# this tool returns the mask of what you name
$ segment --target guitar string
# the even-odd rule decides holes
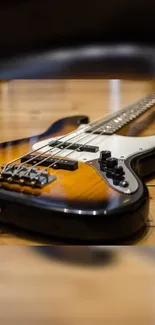
[[[45,168],[36,173],[35,177],[40,176],[43,172],[48,170],[50,168],[55,165],[64,158],[68,157],[69,156],[75,152],[76,151],[83,147],[85,145],[91,142],[92,140],[91,138],[90,140],[89,140],[85,143],[80,145],[78,148],[79,149],[75,149],[70,152],[64,156],[60,158],[59,157],[57,161],[56,159],[56,162],[50,164]],[[31,172],[32,168],[37,166],[49,159],[49,157],[46,158],[42,160],[43,161],[37,163],[32,167],[30,169],[26,174],[27,175]],[[98,135],[93,138],[93,140],[95,139],[101,135],[103,135],[104,131],[102,132]],[[90,134],[92,134],[96,132],[98,130],[95,130],[95,131]],[[63,149],[65,150],[68,148]]]
[[[120,113],[124,112],[129,109],[129,108],[134,105],[128,105],[127,107],[123,108],[119,111],[119,113],[118,112],[114,112],[111,116],[109,116],[102,118],[101,117],[90,123],[84,128],[83,128],[81,133],[80,133],[81,135],[83,131],[88,128],[88,130],[90,126],[96,124],[96,122],[99,122],[100,127],[103,122],[105,122],[103,123],[110,121],[114,118],[115,118],[119,115],[120,115]],[[47,143],[46,145],[39,148],[26,154],[26,155],[20,157],[15,160],[10,162],[9,164],[10,164],[22,158],[39,150],[49,145]],[[38,157],[42,155],[40,152],[40,154],[36,156],[30,160],[25,161],[24,164],[25,164],[33,160],[34,159],[35,161],[36,157]],[[65,135],[58,139],[59,140],[61,140],[68,136],[66,135]],[[76,139],[76,136],[75,136],[71,138],[66,141],[67,142],[69,140],[73,139],[75,137]],[[47,150],[44,154],[49,151],[53,152],[51,151],[53,150]],[[77,131],[73,131],[69,134],[71,134]],[[54,148],[58,147],[55,144]],[[55,143],[57,141],[56,139]],[[19,165],[22,166],[22,164]]]
[[[56,157],[58,153],[59,155],[60,151],[61,153],[67,149],[68,149],[80,140],[78,138],[78,140],[72,143],[65,148],[64,149],[60,149],[57,153],[54,153],[54,154],[44,158],[44,159],[30,167],[28,171],[23,174],[22,176],[25,176],[29,174],[33,168],[34,168],[42,163],[46,161],[50,158]],[[78,146],[78,148],[71,151],[70,154],[76,151],[77,151],[85,145],[91,141],[95,139],[104,133],[104,130],[101,134],[97,134],[93,139],[91,139],[85,143]],[[100,127],[96,129],[92,132],[91,132],[80,139],[81,140],[82,138],[82,140],[89,137],[89,136],[93,134],[101,128],[102,127]],[[68,156],[64,155],[66,156],[62,157],[54,163],[55,164],[59,161]],[[36,176],[41,173],[39,172],[35,174],[37,175]],[[42,173],[44,170],[44,169],[40,172]],[[53,166],[53,164],[51,165]],[[49,168],[48,166],[47,168]]]
[[[97,120],[93,121],[86,125],[86,127],[82,129],[81,135],[85,128],[87,129],[88,128],[89,130],[89,127],[94,125],[95,123],[99,122],[98,125],[101,125],[104,121],[104,123],[110,121],[114,118],[118,116],[118,112],[115,112],[110,116],[109,116],[102,118],[101,117],[96,119]],[[8,166],[17,161],[27,156],[28,155],[32,154],[45,147],[49,145],[47,144],[42,146],[41,147],[31,151],[13,160],[6,164],[3,170],[4,171],[6,170]],[[125,107],[127,108],[122,108],[119,112],[124,111],[125,111],[130,107]],[[61,140],[68,136],[68,135],[63,135],[63,136],[58,139]],[[76,132],[75,130],[69,133],[70,136],[71,134]],[[24,164],[25,164],[29,161],[25,161]],[[39,154],[40,157],[43,154]],[[32,159],[32,160],[36,158],[36,156]],[[69,140],[72,139],[71,137]],[[54,141],[57,142],[57,140]],[[48,149],[47,153],[49,151]],[[53,146],[56,147],[58,146]],[[20,165],[22,165],[21,163]]]
[[[21,169],[23,165],[28,164],[28,163],[36,160],[36,158],[40,157],[41,156],[43,157],[42,153],[40,153],[37,156],[36,154],[34,158],[34,156],[31,158],[20,164],[18,168],[16,169],[16,173]],[[43,153],[44,154],[48,153],[49,152],[53,153],[51,152],[53,152],[55,148],[59,148],[59,146],[61,150],[60,151],[62,150],[61,145],[62,147],[62,143],[60,144],[58,145],[56,144],[51,148],[53,149],[49,149],[44,152]],[[83,128],[81,133],[77,134],[79,135],[75,135],[74,136],[68,139],[64,142],[63,143],[64,144],[73,139],[77,137],[82,134],[84,134],[84,129],[86,128]],[[56,142],[61,140],[68,136],[68,135],[61,137],[54,141],[54,143],[56,143]],[[83,137],[79,139],[78,137],[78,140],[77,141],[81,140]],[[74,134],[77,131],[73,131]],[[49,143],[45,146],[47,147],[49,144]],[[37,150],[37,151],[41,149],[40,148],[38,149]]]
[[[78,135],[84,133],[83,131],[88,128],[88,129],[97,122],[99,122],[98,126],[99,125],[101,125],[104,121],[104,123],[110,121],[117,116],[118,116],[118,112],[114,112],[110,117],[109,117],[99,118],[94,121],[93,121],[86,125],[86,127],[82,129],[81,133],[78,134]],[[6,164],[3,170],[3,172],[13,163],[14,163],[19,160],[27,156],[28,155],[32,154],[48,146],[48,144],[42,146],[41,147],[27,153],[26,154],[19,157],[13,160]],[[21,164],[20,164],[19,168],[24,164],[25,164],[31,161],[36,159],[38,157],[42,155],[42,153],[39,154],[31,159],[30,161],[30,159]],[[58,140],[62,140],[66,137],[69,136],[67,135],[63,135],[63,136],[58,139]],[[119,112],[124,111],[126,111],[128,107],[121,109]],[[68,139],[66,142],[69,140],[73,139],[75,136],[75,139],[77,135],[74,136],[74,137]],[[71,134],[76,132],[74,129],[69,135],[71,135]],[[52,149],[50,150],[48,149],[44,154],[47,152],[51,151],[52,153]],[[54,148],[58,147],[55,144]],[[55,141],[56,144],[57,140],[57,138]]]
[[[18,157],[6,164],[3,170],[4,171],[6,170],[8,166],[17,161],[27,156],[28,155],[32,154],[48,146],[49,142],[48,144],[46,144],[40,147],[25,154],[19,157]],[[102,120],[103,119],[99,118],[94,121],[88,124],[87,125],[87,126],[80,131],[82,132],[77,135],[84,133],[83,132],[85,128],[86,128],[90,129],[88,128],[93,124],[98,121],[102,121]],[[68,136],[69,135],[63,135],[61,138],[60,136],[58,140],[61,140]],[[75,130],[71,132],[68,134],[70,135],[76,132]],[[39,156],[42,154],[38,154],[40,155],[34,157],[33,159],[37,159],[35,158]],[[24,164],[28,162],[29,161],[31,160],[26,160],[28,161],[24,162]],[[57,138],[54,142],[56,143],[57,142]],[[68,139],[70,140],[73,138]],[[99,123],[101,124],[103,122]],[[22,165],[21,163],[20,166]],[[74,137],[76,137],[75,135]]]
[[[22,176],[25,176],[29,174],[33,168],[34,168],[44,162],[48,160],[49,159],[49,155],[48,157],[46,157],[42,160],[39,162],[35,164],[30,168],[29,169],[29,170],[25,172]],[[62,160],[62,157],[59,159],[55,162],[49,165],[44,169],[40,171],[37,172],[35,176],[36,176],[36,177],[40,175],[49,168],[55,165],[61,160]],[[64,158],[68,157],[71,153],[73,153],[81,148],[85,145],[89,143],[90,141],[91,143],[91,139],[85,143],[80,145],[77,149],[71,151],[71,152],[64,156],[63,157]],[[74,144],[72,144],[68,145],[65,149],[61,150],[60,150],[55,154],[52,156],[50,156],[50,158],[57,155],[59,152],[63,152],[64,151],[73,145]],[[85,138],[87,138],[90,134],[94,134],[96,131],[100,129],[100,127],[96,129],[95,130],[84,137]],[[104,131],[102,132],[93,139],[93,140],[95,139],[104,133]],[[79,139],[78,140],[79,142]]]
[[[41,174],[49,168],[53,166],[59,162],[63,158],[69,157],[68,156],[76,151],[77,151],[85,145],[92,141],[92,139],[91,139],[85,143],[80,145],[77,149],[71,151],[71,152],[57,160],[57,161],[51,164],[44,169],[40,171],[37,174],[36,172],[36,176],[40,175]],[[50,158],[48,157],[50,156],[46,157],[42,160],[39,162],[35,164],[24,174],[22,175],[24,176],[29,174],[33,168],[48,160]],[[61,152],[61,153],[70,147],[78,141],[80,140],[78,139],[77,141],[69,145],[65,148],[61,150],[58,151],[58,152],[51,156],[50,157],[51,158],[55,156],[57,156],[57,154]],[[101,126],[99,127],[92,132],[87,135],[86,136],[81,139],[83,139],[87,138],[89,135],[93,134],[98,130],[102,127]],[[105,132],[103,131],[94,138],[93,139],[93,140],[100,136],[101,134],[102,136]],[[153,103],[151,103],[149,108],[153,105],[155,104]],[[144,99],[143,100],[144,102]],[[118,117],[118,114],[117,115]]]
[[[49,165],[45,168],[36,173],[35,177],[37,177],[43,173],[43,172],[48,170],[50,168],[55,165],[64,158],[68,157],[68,156],[81,148],[85,145],[92,141],[92,140],[87,141],[86,143],[79,146],[78,149],[75,149],[71,151],[71,152],[64,156],[60,158],[53,163]],[[104,132],[101,132],[101,133],[94,137],[93,140],[100,136],[103,135]],[[41,161],[42,162],[43,162],[49,159],[49,158],[48,156],[45,160]],[[39,163],[34,165],[33,167],[34,167],[40,164],[40,162]],[[31,170],[32,168],[32,166],[29,172],[28,170],[28,175]],[[95,133],[97,130],[92,133],[91,134]],[[65,149],[67,149],[66,147]]]
[[[99,122],[100,127],[97,129],[100,129],[102,125],[101,126],[102,122],[112,121],[111,120],[116,117],[130,108],[136,107],[136,105],[144,102],[145,104],[145,101],[152,98],[152,95],[154,98],[154,93],[151,94],[146,96],[142,99],[134,104],[130,105],[127,106],[127,107],[120,110],[118,114],[118,112],[116,112],[109,117],[105,118],[100,118],[90,123],[84,128],[83,127],[82,132],[75,136],[67,140],[66,142],[71,139],[75,138],[81,134],[84,133],[85,129],[89,129],[89,127],[97,122]],[[38,151],[39,150],[49,145],[47,144],[42,146],[41,147],[26,154],[13,160],[7,164],[3,170],[4,171],[5,171],[9,165],[26,156],[29,154],[31,154]],[[41,153],[36,156],[30,159],[19,165],[18,169],[16,171],[20,169],[22,165],[34,160],[38,157],[42,155],[42,153]],[[59,140],[63,139],[67,136],[65,135],[61,137],[60,136]],[[44,154],[50,151],[51,152],[53,151],[51,150],[48,149],[48,150],[44,152]],[[98,130],[93,131],[95,132],[90,132],[89,135],[94,133]],[[72,131],[70,134],[74,133],[76,131]],[[55,155],[60,152],[61,150],[55,154]],[[69,146],[71,146],[75,143],[73,143]],[[54,147],[54,148],[58,146],[55,145]],[[55,143],[58,141],[56,140],[55,140]],[[81,140],[81,138],[77,140]],[[64,148],[67,149],[67,148],[68,147]],[[34,167],[35,166],[31,167],[34,168]],[[80,148],[82,147],[81,145]]]

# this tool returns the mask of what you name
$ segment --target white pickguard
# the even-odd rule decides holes
[[[54,138],[50,138],[36,143],[33,146],[33,150],[37,150],[38,152],[43,153],[51,154],[51,156],[56,155],[60,157],[66,157],[75,160],[79,161],[84,162],[99,158],[100,152],[102,150],[110,150],[113,157],[125,159],[128,157],[141,151],[144,151],[155,147],[155,135],[151,136],[143,137],[129,137],[117,135],[116,134],[112,135],[98,135],[94,134],[84,133],[85,125],[81,125],[76,131],[63,136],[58,137]],[[67,149],[55,149],[48,146],[48,143],[54,140],[59,140],[63,142],[77,143],[90,145],[99,147],[99,151],[95,153],[84,152],[80,152]],[[42,149],[39,148],[45,145],[47,146]]]

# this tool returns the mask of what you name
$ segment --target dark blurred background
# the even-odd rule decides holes
[[[100,77],[114,77],[120,73],[119,77],[133,76],[154,77],[155,66],[154,57],[155,57],[154,40],[155,25],[154,23],[155,1],[149,1],[138,0],[134,1],[122,0],[101,1],[103,0],[89,1],[56,1],[46,0],[42,1],[32,0],[9,0],[0,2],[0,79],[25,78],[60,78],[67,77],[71,78]],[[83,51],[77,52],[81,47],[90,45],[91,47],[100,46],[90,59],[90,47]],[[69,52],[69,57],[65,58],[68,54],[62,52],[64,48],[72,48],[73,52]],[[58,57],[57,50],[61,51],[61,56]],[[54,54],[57,59],[53,58]],[[68,61],[66,65],[66,58]]]
[[[1,2],[0,7],[0,37],[1,51],[0,55],[20,52],[23,51],[32,51],[32,50],[70,45],[92,43],[96,42],[107,43],[131,42],[136,44],[138,43],[155,44],[154,36],[155,26],[154,22],[155,2],[139,0],[134,1],[122,0],[116,0],[105,1],[101,0],[91,1],[56,1],[46,0],[42,1],[32,0],[6,0]]]

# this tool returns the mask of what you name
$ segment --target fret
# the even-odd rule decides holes
[[[155,105],[155,92],[151,94],[146,96],[134,104],[130,105],[114,114],[110,117],[107,118],[103,120],[98,123],[92,123],[92,126],[85,133],[89,133],[93,132],[95,134],[105,134],[109,135],[113,134],[124,126],[126,125],[141,115],[149,109]]]

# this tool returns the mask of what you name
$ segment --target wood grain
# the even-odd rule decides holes
[[[104,324],[111,325],[151,325],[155,322],[154,299],[155,283],[154,285],[155,262],[141,252],[126,247],[123,249],[118,247],[116,251],[112,250],[111,258],[106,262],[105,253],[98,258],[99,264],[96,264],[95,258],[91,260],[91,255],[87,252],[84,253],[83,263],[77,262],[73,262],[69,259],[54,258],[52,254],[47,254],[47,250],[29,247],[0,247],[0,323],[4,325],[25,325],[30,324],[48,325],[52,324],[59,325],[100,325]],[[73,247],[75,260],[80,254]],[[63,252],[63,248],[61,248],[61,255]]]
[[[0,123],[1,129],[0,142],[27,137],[41,133],[48,128],[51,123],[62,117],[73,115],[88,115],[93,120],[116,111],[120,108],[131,103],[153,91],[155,87],[153,82],[145,81],[132,81],[106,80],[47,80],[32,80],[17,80],[19,81],[2,82],[0,85]],[[149,114],[140,119],[126,130],[130,135],[137,134],[141,136],[155,134],[154,107]],[[11,234],[2,233],[0,237],[0,244],[13,244],[15,243],[24,245],[41,243],[31,240],[20,238]],[[151,199],[150,219],[154,219],[155,201],[155,194],[154,190],[155,180],[148,183]],[[146,238],[137,244],[150,245],[155,243],[155,234],[153,226]],[[148,118],[150,115],[150,121],[148,124]],[[147,121],[146,123],[144,117]]]

